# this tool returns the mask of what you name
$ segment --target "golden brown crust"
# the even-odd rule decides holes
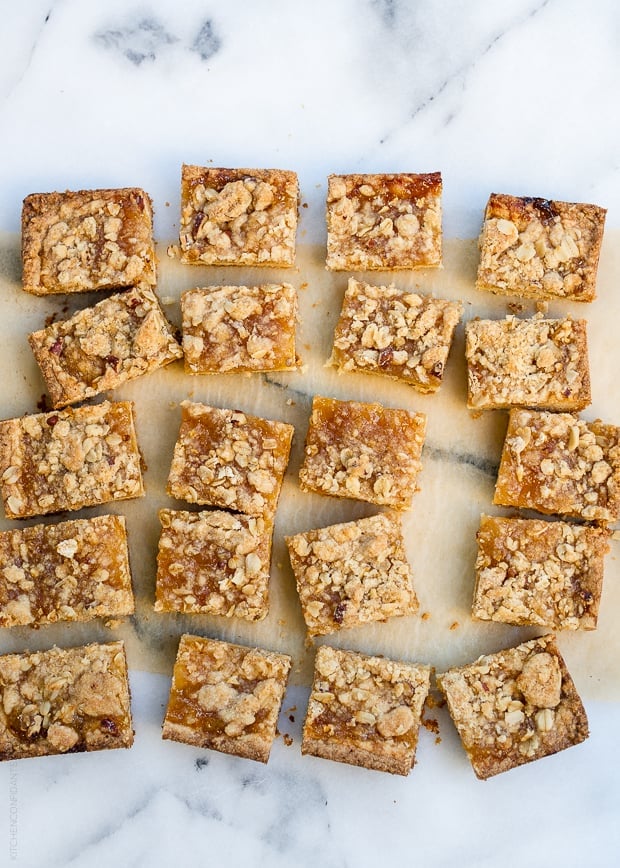
[[[481,254],[476,284],[477,288],[503,294],[511,294],[536,298],[562,298],[588,302],[595,298],[597,272],[606,211],[598,206],[500,194],[491,194],[485,213],[485,219],[479,243]]]
[[[441,265],[442,242],[441,225],[441,176],[438,172],[426,174],[370,174],[330,175],[328,179],[327,208],[327,268],[334,270],[368,270],[399,269],[436,266]]]
[[[152,203],[145,191],[138,188],[56,192],[29,195],[24,201],[22,213],[22,237],[23,287],[25,291],[40,295],[75,292],[132,286],[142,283],[152,285],[156,284],[156,263],[152,231]]]
[[[437,684],[446,696],[449,710],[477,777],[484,779],[575,745],[585,740],[589,734],[587,716],[553,636],[549,635],[500,652],[481,657],[471,665],[453,669],[437,676]]]
[[[323,646],[317,651],[313,684],[303,731],[302,753],[394,774],[407,775],[414,764],[421,717],[430,682],[430,666],[404,663]]]
[[[65,753],[131,747],[133,740],[127,667],[123,641],[94,645],[66,649],[54,648],[48,651],[0,656],[0,761]]]
[[[586,321],[568,318],[560,320],[541,319],[521,320],[509,315],[504,321],[474,320],[466,324],[466,356],[468,368],[468,408],[475,410],[508,408],[512,406],[522,406],[553,410],[568,411],[583,409],[591,403],[591,398]]]
[[[181,638],[175,664],[170,697],[163,726],[162,737],[266,763],[275,737],[277,720],[291,663],[291,657],[262,649],[253,649],[216,640],[184,634]]]

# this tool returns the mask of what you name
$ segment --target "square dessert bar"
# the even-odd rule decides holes
[[[22,215],[23,288],[28,292],[43,295],[135,286],[143,283],[153,285],[156,281],[156,262],[153,238],[152,205],[149,195],[137,188],[33,194],[24,199]]]
[[[468,368],[468,407],[473,410],[506,408],[515,405],[567,411],[584,409],[591,401],[586,321],[568,318],[559,320],[541,319],[519,320],[509,315],[504,321],[474,320],[466,324],[466,356]]]
[[[571,630],[596,628],[603,580],[603,557],[609,550],[609,533],[605,528],[547,521],[495,517],[483,515],[477,537],[476,583],[472,611],[473,618],[519,625],[528,625]]]
[[[191,264],[215,265],[289,267],[294,266],[299,192],[297,175],[292,171],[276,170],[210,168],[183,164],[181,182],[181,205],[180,238],[181,261]]]
[[[253,371],[272,371],[296,369],[295,334],[297,315],[297,296],[293,286],[285,283],[254,286],[215,286],[189,290],[181,296],[183,343],[186,373],[196,374]]]
[[[53,525],[38,525],[0,533],[0,627],[26,625],[38,626],[59,621],[85,621],[100,617],[117,618],[134,613],[134,600],[131,585],[125,520],[122,516],[104,515],[98,517],[68,521]]]
[[[615,522],[620,516],[620,428],[598,421],[587,423],[571,414],[512,409],[510,415],[495,491],[494,504],[532,509],[549,514],[556,513],[592,521]]]
[[[171,692],[163,726],[163,738],[267,763],[275,736],[277,720],[291,663],[290,656],[260,649],[253,649],[225,642],[185,634],[181,638],[174,670]]]
[[[376,770],[407,776],[414,764],[421,718],[430,683],[430,666],[411,664],[321,646],[316,655],[314,679],[303,731],[302,753]]]
[[[123,641],[93,645],[65,649],[55,647],[48,651],[0,656],[0,761],[67,753],[131,747],[133,739],[127,667]]]
[[[335,333],[330,364],[337,366],[340,371],[358,371],[385,375],[409,383],[422,392],[435,392],[441,384],[455,328],[462,314],[462,303],[447,301],[400,290],[393,286],[374,286],[350,278]]]
[[[584,741],[589,735],[586,713],[553,637],[548,635],[509,649],[481,657],[470,665],[450,670],[437,677],[438,686],[446,696],[449,710],[477,778],[485,779],[523,764],[555,753]]]
[[[346,497],[401,509],[409,508],[416,489],[416,479],[421,467],[420,457],[424,441],[426,422],[426,415],[399,409],[388,409],[377,403],[365,403],[339,400],[315,396],[306,442],[304,462],[300,471],[300,489],[340,497]]]
[[[133,288],[105,299],[92,307],[80,310],[68,320],[54,323],[39,331],[30,334],[28,339],[47,386],[54,408],[84,400],[165,365],[184,354],[175,340],[155,294],[150,288]]]
[[[412,586],[411,570],[406,557],[400,517],[384,513],[359,520],[310,531],[286,538],[304,617],[310,638],[374,621],[384,621],[391,617],[415,614],[418,608],[418,601]]]
[[[272,524],[259,516],[254,517],[220,511],[194,513],[162,509],[159,513],[162,529],[159,544],[155,611],[177,611],[187,613],[201,613],[240,617],[252,621],[259,620],[267,616],[272,529]]]
[[[538,198],[491,194],[486,209],[483,227],[479,241],[480,259],[476,283],[478,289],[489,290],[495,293],[547,299],[562,298],[585,302],[593,301],[596,291],[596,276],[603,233],[606,210],[595,205],[561,202]]]
[[[141,458],[137,443],[133,415],[133,407],[130,402],[105,403],[55,412],[29,415],[0,422],[0,490],[7,518],[20,518],[82,508],[112,501],[142,496],[144,492],[141,473]]]
[[[442,253],[441,202],[442,185],[441,174],[437,172],[428,174],[370,174],[330,175],[328,179],[327,208],[327,268],[333,270],[388,270],[435,266],[440,266]]]

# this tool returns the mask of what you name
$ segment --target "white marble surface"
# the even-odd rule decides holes
[[[617,39],[620,21],[616,3],[507,0],[503,2],[406,2],[402,0],[316,0],[312,3],[224,0],[179,3],[168,0],[31,0],[24,4],[4,4],[0,36],[0,231],[18,232],[22,197],[32,191],[99,186],[142,185],[156,200],[156,236],[173,238],[177,216],[179,166],[181,161],[236,166],[276,166],[298,170],[304,202],[299,240],[303,245],[324,243],[323,207],[326,175],[331,171],[443,171],[446,236],[474,237],[490,190],[592,202],[609,207],[608,228],[620,227],[620,188]],[[403,780],[300,756],[298,743],[308,687],[293,687],[283,707],[297,706],[293,722],[283,713],[280,729],[294,737],[289,748],[278,738],[268,767],[159,740],[169,681],[164,675],[132,672],[136,742],[133,750],[7,763],[0,768],[0,865],[73,866],[194,864],[363,866],[389,862],[430,866],[548,864],[606,866],[617,865],[620,782],[616,757],[619,703],[589,702],[592,737],[580,747],[481,784],[475,779],[444,712],[439,713],[441,745],[423,729],[415,770]],[[620,423],[618,391],[607,396],[610,421]]]

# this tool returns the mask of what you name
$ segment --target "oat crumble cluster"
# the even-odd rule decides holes
[[[466,355],[468,370],[468,408],[473,410],[506,408],[512,406],[526,406],[552,410],[581,410],[591,402],[586,321],[568,318],[560,320],[537,319],[521,320],[509,315],[504,321],[474,320],[466,325]]]
[[[24,200],[22,215],[22,240],[23,286],[25,291],[40,295],[136,286],[140,284],[154,285],[156,281],[156,263],[153,236],[151,199],[143,190],[135,188],[32,194]]]
[[[163,738],[212,749],[266,763],[276,734],[276,723],[291,663],[289,656],[259,649],[253,649],[220,641],[185,634],[181,637],[163,729]]]
[[[492,194],[487,205],[483,227],[479,242],[480,260],[476,284],[477,288],[503,294],[512,294],[536,298],[562,298],[588,302],[595,298],[597,271],[606,210],[594,205],[553,201],[537,198]]]
[[[294,266],[299,192],[297,176],[293,171],[275,170],[207,168],[184,164],[182,168],[181,191],[180,254],[182,262],[191,264],[248,265],[278,267]]]
[[[423,707],[429,690],[430,667],[405,663],[336,649],[323,645],[317,651],[313,684],[303,731],[302,753],[372,769],[406,776],[413,768]]]
[[[435,392],[441,384],[454,332],[462,313],[462,304],[400,290],[393,286],[373,286],[350,277],[335,335],[330,363],[343,371],[359,371],[384,375],[409,383],[422,392]]]
[[[555,629],[596,629],[603,579],[603,559],[609,548],[609,533],[605,528],[531,519],[500,518],[483,515],[477,536],[478,550],[476,565],[476,582],[472,612],[474,618],[520,625],[530,625]]]
[[[321,635],[375,621],[384,621],[391,617],[415,614],[418,608],[418,601],[412,586],[411,569],[406,558],[400,516],[384,513],[367,518],[298,534],[286,539],[309,637]]]
[[[0,656],[0,760],[128,747],[133,744],[133,735],[124,644],[119,641],[106,644],[95,644],[67,649],[53,648],[48,651]]]
[[[372,174],[330,175],[328,179],[327,208],[327,268],[333,270],[388,270],[440,266],[442,253],[441,208],[442,181],[440,173],[424,174]]]
[[[453,669],[437,676],[438,685],[446,697],[449,710],[477,777],[484,779],[575,745],[585,740],[589,734],[586,713],[553,637],[549,635],[500,652],[482,657],[470,665]]]

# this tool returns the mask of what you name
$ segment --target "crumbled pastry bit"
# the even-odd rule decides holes
[[[450,670],[437,677],[438,685],[447,698],[448,708],[477,777],[484,779],[575,745],[585,740],[589,734],[586,713],[553,637],[549,635],[525,643],[516,647],[482,657],[470,665]]]
[[[477,537],[476,583],[472,611],[473,618],[515,624],[574,630],[596,628],[603,580],[603,559],[609,548],[609,533],[605,528],[539,520],[501,518],[483,515]]]
[[[129,402],[103,402],[97,405],[24,416],[0,422],[0,489],[7,518],[22,518],[67,510],[75,510],[112,501],[142,496],[144,492],[141,473],[141,458],[136,439],[133,416],[133,405]]]
[[[24,199],[22,218],[23,287],[27,292],[43,295],[136,286],[140,284],[156,285],[156,260],[153,240],[152,205],[149,195],[137,188],[33,194]]]
[[[29,342],[46,382],[53,406],[57,408],[86,399],[161,367],[182,356],[183,352],[175,339],[154,292],[149,287],[139,287],[111,296],[92,307],[80,310],[68,320],[53,323],[46,328],[29,335]]]
[[[525,406],[556,410],[580,410],[591,403],[586,321],[568,318],[560,320],[541,319],[521,320],[509,316],[504,321],[474,320],[466,324],[466,356],[468,368],[468,408],[474,410],[507,408],[511,406]]]
[[[245,265],[280,267],[294,266],[299,192],[297,176],[294,172],[279,170],[208,168],[183,164],[181,185],[180,256],[183,263],[196,264]]]
[[[182,406],[182,420],[169,475],[167,493],[172,496],[193,503],[223,507],[247,514],[264,516],[275,512],[284,474],[288,461],[294,428],[288,424],[252,416],[239,411],[217,408],[184,400]]]
[[[163,509],[159,513],[162,529],[159,545],[155,611],[178,611],[186,613],[205,613],[256,621],[267,616],[272,528],[272,523],[259,516],[248,516],[219,511],[193,513]]]
[[[215,286],[189,290],[181,296],[183,343],[186,373],[196,374],[253,371],[272,371],[291,370],[297,367],[295,347],[295,332],[297,316],[297,295],[290,283],[253,286]]]
[[[512,409],[510,415],[495,491],[494,504],[534,509],[543,513],[556,513],[592,521],[615,522],[620,516],[620,428],[597,421],[588,423],[571,414]]]
[[[406,776],[413,767],[422,713],[430,683],[430,667],[340,650],[324,645],[318,649],[315,664],[314,679],[303,731],[302,753],[372,769]]]
[[[606,210],[594,205],[562,202],[536,198],[491,194],[487,207],[479,245],[481,254],[476,283],[477,288],[501,294],[509,294],[541,299],[561,298],[590,303],[595,297],[597,269],[603,233]]]
[[[329,363],[338,367],[340,371],[358,371],[385,375],[409,383],[422,392],[436,392],[441,384],[455,328],[462,313],[462,303],[447,301],[400,290],[393,286],[375,286],[350,278],[335,333],[332,354]]]
[[[135,612],[129,565],[125,519],[119,516],[104,515],[88,519],[82,519],[51,525],[38,525],[0,533],[0,627],[39,626],[60,621],[85,621],[100,617],[116,617],[129,615]]]
[[[0,761],[65,753],[132,747],[133,737],[124,643],[119,641],[106,644],[95,644],[67,649],[53,648],[48,651],[0,656]]]
[[[418,601],[412,586],[411,570],[405,553],[400,516],[384,513],[359,520],[310,531],[286,538],[304,617],[310,638],[374,621],[384,621],[391,617],[415,614],[418,609]]]
[[[442,250],[441,209],[442,182],[440,173],[424,174],[376,174],[330,175],[328,179],[327,208],[327,268],[333,270],[374,270],[440,266]]]
[[[275,737],[277,720],[291,663],[290,656],[260,649],[253,649],[220,641],[185,634],[181,638],[175,665],[169,702],[163,726],[163,738],[210,749],[266,763]]]
[[[401,509],[409,508],[416,488],[416,477],[421,468],[420,457],[425,435],[426,415],[399,409],[388,409],[379,404],[344,401],[315,396],[306,442],[304,463],[300,471],[300,489],[334,496],[351,498]]]

